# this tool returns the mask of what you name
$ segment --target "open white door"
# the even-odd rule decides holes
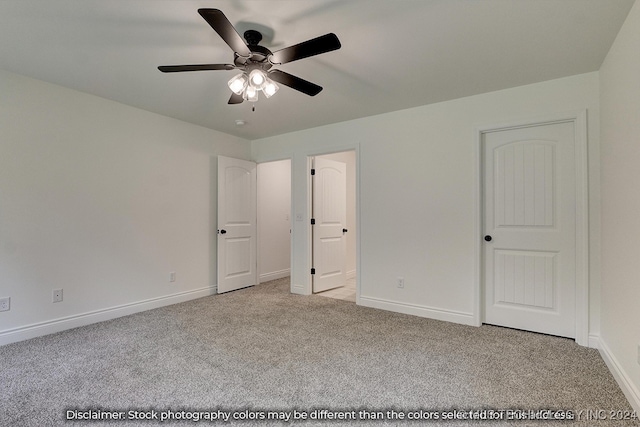
[[[257,284],[257,246],[256,241],[257,231],[256,224],[257,220],[256,195],[256,164],[248,161],[218,156],[218,222],[217,267],[218,293],[227,292]]]
[[[490,132],[485,134],[482,142],[484,153],[484,249],[485,323],[574,338],[576,333],[576,198],[575,131],[573,122],[563,122]]]
[[[315,223],[313,227],[313,293],[320,292],[346,284],[346,181],[346,164],[316,156],[314,160],[314,172],[312,183],[313,218]]]

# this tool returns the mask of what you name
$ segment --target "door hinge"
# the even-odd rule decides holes
[[[311,274],[314,275],[315,275],[315,268],[311,268]]]
[[[311,175],[315,175],[315,171],[316,172],[314,168],[312,168],[311,171]]]
[[[312,218],[311,221],[311,225],[315,225],[315,223],[316,223],[314,218]]]

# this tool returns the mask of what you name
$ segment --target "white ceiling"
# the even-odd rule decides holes
[[[302,129],[598,70],[635,0],[207,0],[0,0],[0,68],[252,140]],[[264,45],[274,51],[333,31],[343,44],[340,50],[277,67],[324,87],[320,94],[313,98],[283,86],[271,99],[260,98],[253,113],[249,103],[227,105],[230,93],[226,83],[237,71],[213,71],[164,74],[157,70],[158,65],[206,63],[232,63],[232,52],[197,12],[198,8],[219,8],[235,26],[239,21],[256,23],[274,29],[273,43]],[[244,119],[248,124],[237,128],[235,119]]]

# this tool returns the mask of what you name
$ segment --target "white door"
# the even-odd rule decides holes
[[[314,160],[315,173],[312,180],[312,199],[313,203],[312,214],[315,223],[312,227],[313,233],[313,267],[315,271],[313,275],[313,293],[320,292],[346,284],[346,164],[316,156]]]
[[[257,215],[256,202],[256,164],[248,161],[218,156],[218,240],[217,249],[218,293],[227,292],[257,284],[257,268],[256,219]]]
[[[576,220],[575,131],[573,122],[565,122],[484,133],[483,141],[484,169],[484,263],[485,323],[568,337],[575,338],[576,272]]]

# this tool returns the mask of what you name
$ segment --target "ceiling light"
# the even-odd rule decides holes
[[[279,90],[279,86],[274,82],[270,79],[267,78],[263,87],[263,92],[267,98],[269,98]]]
[[[262,70],[256,68],[251,71],[249,75],[249,79],[252,86],[253,86],[257,89],[261,89],[263,84],[266,80],[266,76]]]
[[[237,95],[241,95],[247,86],[248,82],[248,78],[244,72],[233,77],[228,83],[229,88]]]
[[[258,90],[252,86],[250,85],[248,86],[247,86],[243,94],[243,99],[244,99],[250,102],[257,102],[258,100]]]
[[[264,70],[259,68],[254,68],[249,72],[245,71],[229,80],[228,85],[231,90],[237,95],[241,95],[243,99],[252,102],[257,102],[259,98],[259,93],[261,90],[268,99],[279,90],[279,86],[274,81],[269,78]]]

